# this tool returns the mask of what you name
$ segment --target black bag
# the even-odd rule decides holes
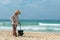
[[[23,34],[23,30],[18,30],[18,36],[23,36],[24,32]]]
[[[20,30],[18,30],[18,36],[23,36],[24,33],[22,32],[25,30],[21,30],[21,23],[19,23],[20,27]]]

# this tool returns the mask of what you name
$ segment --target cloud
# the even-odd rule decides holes
[[[9,5],[16,7],[20,7],[24,6],[34,8],[43,8],[44,3],[43,5],[43,3],[47,1],[45,0],[0,0],[1,3],[0,4],[6,5],[10,6]]]
[[[24,1],[20,0],[0,0],[0,5],[5,7],[13,9],[16,8],[20,8],[22,4],[20,4]]]
[[[34,3],[30,3],[25,5],[28,7],[37,8],[38,6],[38,4]]]
[[[44,3],[48,0],[33,0],[31,1],[22,1],[24,2],[26,7],[38,8],[40,8],[45,7],[42,5],[46,5]]]
[[[11,3],[13,1],[9,0],[1,0],[0,3],[2,4],[6,4],[4,5]]]
[[[49,9],[48,7],[49,11],[56,11],[60,9],[60,0],[50,0],[48,1],[48,5]]]

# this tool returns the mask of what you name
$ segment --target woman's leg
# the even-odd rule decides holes
[[[13,23],[13,35],[16,36],[17,36],[16,29],[17,25],[14,25]]]

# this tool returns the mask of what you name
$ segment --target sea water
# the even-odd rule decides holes
[[[21,26],[21,29],[25,31],[38,32],[60,32],[60,20],[20,20],[18,21],[22,24],[20,26],[20,23],[17,27],[17,31],[18,29],[19,31]],[[12,30],[12,25],[10,20],[8,19],[0,19],[0,30]]]

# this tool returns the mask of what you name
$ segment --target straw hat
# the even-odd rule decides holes
[[[18,10],[16,10],[15,12],[16,14],[20,14],[22,13]]]

